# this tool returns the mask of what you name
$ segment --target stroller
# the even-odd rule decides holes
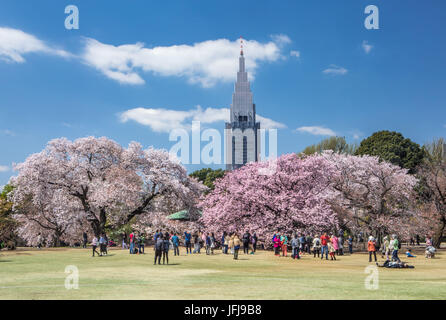
[[[428,246],[425,251],[425,257],[428,258],[433,258],[435,257],[436,249],[432,246]]]

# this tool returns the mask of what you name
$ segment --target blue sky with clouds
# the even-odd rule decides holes
[[[245,54],[257,111],[264,126],[278,128],[278,154],[300,151],[308,145],[335,134],[357,142],[378,130],[397,130],[422,145],[434,137],[446,136],[446,39],[446,2],[435,0],[418,1],[414,0],[370,1],[354,0],[332,1],[168,1],[46,1],[1,0],[0,9],[0,185],[5,184],[13,173],[11,163],[24,161],[29,154],[41,151],[49,140],[62,136],[72,139],[89,135],[110,137],[125,146],[134,139],[145,145],[170,149],[169,131],[177,126],[187,128],[192,120],[201,120],[204,127],[223,129],[223,121],[231,102],[239,46],[238,39],[241,35],[246,39]],[[380,17],[380,30],[367,30],[364,26],[364,8],[370,4],[378,5]],[[65,30],[65,5],[76,4],[80,12],[79,30]]]

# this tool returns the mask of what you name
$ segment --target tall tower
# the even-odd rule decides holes
[[[225,138],[226,170],[233,170],[239,168],[249,162],[260,160],[260,123],[256,121],[256,108],[253,102],[253,97],[248,79],[248,75],[245,69],[245,60],[243,50],[243,41],[242,39],[239,61],[239,70],[237,73],[237,80],[235,84],[235,89],[232,98],[232,102],[230,110],[230,122],[225,124]]]

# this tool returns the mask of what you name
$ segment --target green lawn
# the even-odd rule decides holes
[[[231,256],[222,255],[219,250],[215,256],[197,255],[186,255],[183,247],[179,258],[171,256],[171,265],[153,265],[153,250],[146,247],[146,255],[129,255],[127,250],[111,250],[109,256],[91,258],[90,249],[70,249],[20,250],[13,252],[2,251],[0,257],[0,299],[446,299],[446,252],[440,252],[435,259],[425,259],[422,255],[410,261],[416,269],[389,269],[379,268],[379,290],[366,290],[364,284],[366,275],[364,271],[369,262],[365,253],[339,257],[338,261],[322,261],[306,255],[299,261],[295,261],[290,258],[274,257],[270,251],[261,251],[254,255],[240,255],[239,261],[234,261]],[[66,275],[64,271],[67,265],[76,265],[79,271],[79,289],[66,290],[64,285]]]

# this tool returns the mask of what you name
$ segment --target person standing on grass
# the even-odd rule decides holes
[[[292,253],[292,258],[295,259],[300,259],[299,252],[299,240],[297,236],[297,234],[294,234],[292,241],[291,239]]]
[[[174,256],[180,255],[179,252],[179,238],[177,234],[178,233],[174,233],[174,234],[171,239],[173,244],[174,254]]]
[[[205,247],[205,245],[207,236],[208,235],[204,232],[201,233],[200,242],[200,248]]]
[[[198,253],[199,255],[200,251],[200,238],[198,234],[199,233],[195,233],[194,238],[193,236],[194,244],[194,249],[193,253],[195,254]]]
[[[328,244],[329,238],[325,232],[321,237],[321,258],[322,260],[325,252],[325,257],[327,261],[328,259]]]
[[[230,239],[229,233],[228,235],[227,233],[224,239],[225,254],[228,254],[229,245],[230,241],[231,237]]]
[[[127,248],[126,239],[126,233],[123,233],[122,236],[122,249],[126,249]]]
[[[214,234],[215,233],[211,233],[210,238],[210,249],[212,256],[214,253],[214,249],[216,246],[216,240]]]
[[[133,231],[132,231],[129,236],[130,243],[129,248],[130,254],[133,254],[134,252],[134,235]]]
[[[300,252],[302,256],[305,252],[306,248],[306,239],[305,234],[301,234],[300,239],[299,237],[300,247]]]
[[[344,239],[343,235],[339,235],[338,237],[338,241],[339,255],[344,255],[344,250],[343,252],[344,244]]]
[[[280,247],[281,243],[280,239],[280,235],[278,232],[275,236],[274,241],[274,246],[273,244],[274,248],[275,256],[280,256]]]
[[[333,244],[332,240],[329,240],[328,243],[328,249],[331,261],[332,260],[336,260],[336,256],[335,255],[336,250]]]
[[[168,265],[169,264],[168,253],[170,246],[170,237],[168,232],[166,232],[164,236],[163,243],[163,248],[162,252],[163,260],[163,265],[164,265],[166,261]]]
[[[99,256],[101,256],[101,254],[97,251],[98,241],[97,237],[95,235],[92,240],[92,257],[96,256],[95,255],[95,253]]]
[[[249,245],[251,236],[247,229],[242,237],[243,245],[244,254],[249,254]]]
[[[83,246],[81,247],[86,248],[87,248],[88,237],[86,232],[83,232]]]
[[[383,259],[385,255],[386,261],[388,261],[390,260],[390,242],[388,236],[384,236],[383,240],[382,257]]]
[[[316,253],[319,259],[321,246],[321,241],[317,235],[316,234],[313,240],[313,246],[312,251],[313,249],[314,258],[316,257]]]
[[[106,255],[108,254],[108,250],[109,240],[106,234],[104,234],[104,241],[105,239],[104,247],[104,251]]]
[[[206,255],[210,255],[210,251],[211,241],[209,233],[206,237],[205,244],[206,242]]]
[[[252,236],[251,238],[252,246],[252,250],[251,254],[255,254],[256,250],[257,244],[258,239],[255,231],[254,231]]]
[[[377,259],[376,254],[376,242],[372,235],[371,237],[370,235],[369,239],[368,244],[369,262],[372,262],[372,253],[373,255],[376,263]]]
[[[225,243],[226,231],[224,231],[221,238],[221,245],[222,253],[225,254]]]
[[[353,252],[353,239],[351,235],[350,234],[347,240],[349,250],[349,254],[352,254]]]
[[[398,251],[400,248],[400,244],[398,240],[396,235],[395,234],[391,236],[393,237],[392,238],[393,242],[392,241],[391,249],[393,249],[392,254],[392,261],[394,261],[401,262],[401,261],[398,256]]]
[[[105,255],[105,239],[103,233],[100,237],[99,241],[100,253],[101,257],[104,253]]]
[[[426,247],[428,247],[432,246],[432,241],[431,237],[427,236],[426,237]]]
[[[333,246],[333,247],[335,250],[336,255],[339,255],[339,253],[338,238],[335,236],[337,235],[332,235],[330,240]]]
[[[229,241],[229,248],[232,255],[234,254],[234,242],[235,234],[231,234]]]
[[[284,235],[282,235],[280,239],[281,241],[282,255],[283,257],[287,257],[287,250],[288,242],[288,238],[285,233]]]
[[[139,249],[138,247],[139,251],[139,254],[144,254],[145,252],[144,253],[145,245],[145,238],[143,234],[142,233],[139,237]]]
[[[184,234],[185,236],[185,243],[187,254],[191,254],[192,252],[191,245],[191,241],[192,237],[191,233],[190,233],[186,231]]]
[[[241,244],[241,241],[237,234],[236,233],[233,240],[234,250],[234,259],[236,260],[238,259],[238,255]]]
[[[309,254],[311,254],[312,240],[313,240],[310,234],[309,233],[306,237],[306,249],[305,251]]]
[[[157,240],[154,247],[155,251],[154,266],[156,263],[158,259],[158,264],[162,264],[160,262],[163,250],[164,243],[162,234],[158,234],[157,239]]]

